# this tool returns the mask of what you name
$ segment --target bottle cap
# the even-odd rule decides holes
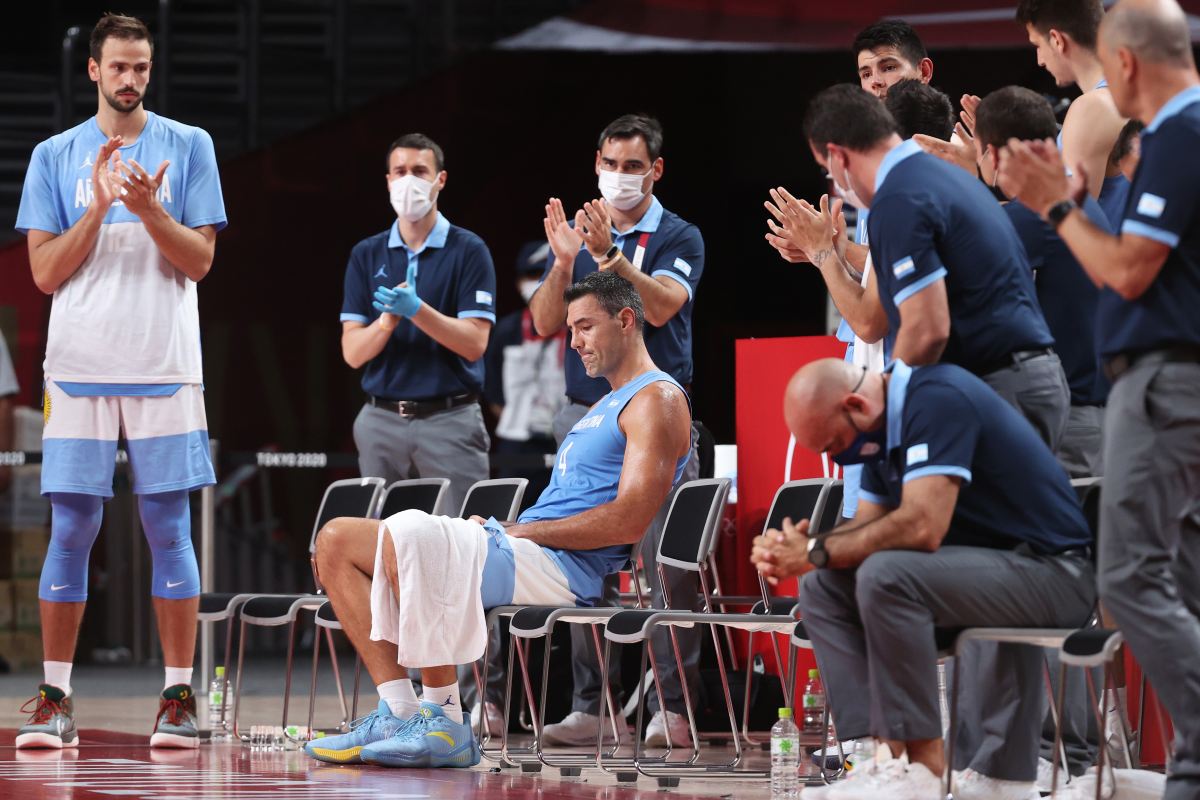
[[[225,676],[225,666],[216,666],[215,671],[216,677],[221,678]]]
[[[779,717],[782,719],[786,718],[789,719],[792,717],[792,711],[790,707],[785,707],[778,710]]]
[[[819,674],[819,670],[815,668],[808,669],[808,676],[810,680],[818,678]]]

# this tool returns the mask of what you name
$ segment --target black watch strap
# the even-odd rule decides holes
[[[621,251],[618,245],[615,242],[606,252],[603,260],[606,261],[610,260],[616,257]]]
[[[828,562],[828,552],[825,547],[825,536],[816,536],[811,538],[807,554],[809,563],[814,567],[820,569],[825,568]]]
[[[1069,199],[1060,202],[1051,207],[1047,213],[1047,220],[1052,227],[1057,229],[1069,214],[1078,207],[1077,203],[1073,200]]]

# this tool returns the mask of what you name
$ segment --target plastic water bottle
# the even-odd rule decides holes
[[[227,685],[224,666],[217,666],[215,677],[210,685],[208,703],[208,721],[212,742],[222,742],[230,740],[231,736],[229,728],[225,718],[232,706],[232,693]]]
[[[808,671],[809,679],[804,688],[802,704],[803,704],[803,712],[802,729],[805,734],[822,734],[824,727],[824,717],[826,706],[826,698],[823,686],[819,678],[819,672],[815,668]]]
[[[791,708],[779,708],[779,719],[771,729],[771,800],[798,798],[798,776],[800,749],[799,740],[799,732],[792,718]]]

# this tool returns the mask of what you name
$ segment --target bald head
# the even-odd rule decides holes
[[[1101,26],[1100,39],[1103,45],[1111,50],[1126,48],[1141,62],[1183,68],[1194,68],[1189,27],[1186,14],[1175,0],[1121,0],[1106,13]]]
[[[831,430],[841,418],[847,397],[863,376],[862,368],[839,359],[827,358],[808,363],[792,377],[785,392],[784,403],[784,419],[789,430],[803,446],[816,451],[829,450]]]

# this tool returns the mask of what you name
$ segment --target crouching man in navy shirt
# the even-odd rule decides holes
[[[853,771],[834,797],[936,797],[945,767],[936,675],[935,629],[980,626],[1059,628],[1084,625],[1093,609],[1095,594],[1089,551],[1092,537],[1065,472],[1031,426],[979,378],[948,363],[912,369],[899,359],[887,373],[871,372],[835,359],[822,359],[801,369],[791,380],[783,403],[786,422],[799,443],[813,450],[832,453],[836,462],[865,464],[858,514],[853,522],[810,540],[807,519],[756,538],[751,560],[770,581],[802,574],[802,612],[842,740],[871,736],[888,743],[893,753],[907,752],[909,765],[895,760]],[[965,765],[999,748],[1020,756],[1022,774],[1003,776],[1032,790],[1036,772],[1042,697],[1041,652],[1033,648],[1003,645],[997,657],[961,668],[966,681],[1007,697],[1016,708],[1008,730],[989,730],[957,754]],[[969,768],[955,775],[957,798],[997,798],[996,783]]]
[[[305,750],[316,759],[340,763],[364,762],[399,767],[465,767],[479,763],[480,753],[461,703],[454,667],[481,657],[486,639],[484,611],[503,604],[590,606],[599,602],[606,577],[622,569],[671,489],[681,479],[692,449],[689,399],[677,381],[654,365],[643,340],[644,314],[640,297],[630,282],[610,272],[594,272],[564,292],[572,344],[592,377],[607,379],[611,389],[575,424],[558,449],[552,480],[537,502],[509,526],[476,517],[468,520],[407,510],[383,520],[334,519],[317,536],[316,566],[339,619],[380,691],[379,709],[346,735],[312,741]],[[422,668],[425,702],[419,703],[406,669]]]
[[[1105,489],[1101,500],[1099,570],[1101,596],[1175,723],[1175,746],[1164,797],[1173,800],[1200,798],[1200,621],[1200,423],[1200,158],[1200,86],[1184,11],[1173,0],[1122,0],[1108,12],[1101,26],[1099,54],[1119,113],[1146,123],[1141,142],[1141,156],[1117,236],[1090,222],[1078,206],[1078,176],[1071,186],[1053,142],[1011,141],[1001,154],[1000,175],[1020,199],[1054,226],[1093,281],[1103,287],[1097,307],[1099,350],[1113,384],[1106,410],[1104,437]]]

